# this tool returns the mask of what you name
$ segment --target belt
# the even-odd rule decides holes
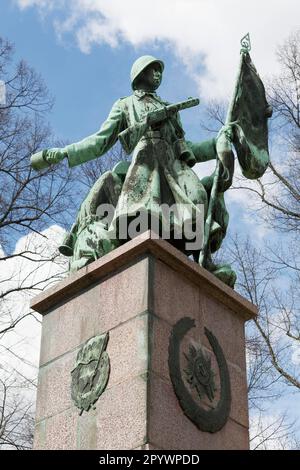
[[[173,142],[166,139],[166,137],[161,134],[160,130],[148,130],[141,139],[141,141],[153,140],[153,139],[157,140],[161,140],[169,144],[172,148],[176,158],[180,160],[185,160],[189,166],[193,166],[196,162],[195,157],[191,150],[188,146],[184,138],[181,138],[174,141]]]
[[[142,140],[154,139],[158,139],[165,140],[165,138],[164,138],[159,130],[148,130],[143,136],[141,139]]]
[[[159,130],[148,130],[143,136],[140,140],[143,142],[148,142],[146,141],[152,140],[159,141],[159,140],[164,142],[171,146],[173,146],[173,142],[167,138],[166,139],[166,135],[160,132],[162,131]]]

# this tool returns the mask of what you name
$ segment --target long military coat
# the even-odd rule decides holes
[[[133,217],[140,211],[145,210],[161,219],[162,215],[160,207],[162,203],[171,206],[175,203],[185,205],[197,213],[197,205],[202,204],[206,212],[208,200],[206,190],[193,170],[176,153],[174,145],[176,141],[185,135],[178,115],[173,119],[169,119],[157,128],[147,131],[143,137],[137,142],[116,209],[115,220],[119,220],[122,216]],[[77,143],[69,145],[64,149],[67,153],[70,168],[103,155],[116,143],[119,133],[131,126],[144,121],[147,113],[167,104],[156,93],[146,93],[140,90],[136,90],[133,95],[120,99],[114,104],[108,117],[98,132]],[[201,162],[216,158],[215,139],[199,143],[186,142],[188,146],[195,156],[197,162]],[[175,225],[181,225],[187,215],[179,214],[178,219],[173,221]]]

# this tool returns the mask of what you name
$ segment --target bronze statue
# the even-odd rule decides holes
[[[225,236],[229,219],[224,200],[224,193],[231,185],[234,165],[233,142],[245,175],[249,178],[256,178],[262,175],[268,165],[267,131],[266,122],[269,113],[263,86],[251,61],[247,44],[242,51],[240,71],[226,124],[214,139],[198,143],[186,141],[178,111],[198,104],[200,100],[192,99],[171,106],[155,93],[161,82],[164,69],[163,62],[151,56],[141,56],[132,66],[131,75],[132,95],[118,100],[113,106],[108,117],[98,132],[77,143],[65,147],[46,150],[32,156],[32,167],[38,170],[67,158],[70,168],[104,155],[119,139],[125,151],[132,154],[131,163],[120,163],[110,172],[101,175],[82,204],[75,223],[59,251],[70,257],[70,269],[75,270],[100,257],[132,237],[128,230],[125,236],[120,237],[120,227],[124,218],[127,225],[142,212],[157,220],[160,234],[164,227],[165,217],[162,207],[176,204],[177,210],[172,214],[169,241],[177,247],[229,285],[233,287],[237,277],[229,265],[217,266],[211,261],[211,253],[218,250]],[[178,231],[189,218],[190,227],[195,228],[195,222],[201,211],[202,207],[205,221],[204,246],[187,250],[185,237],[178,237]],[[212,175],[201,180],[191,168],[198,162],[202,162],[217,159],[216,171]],[[114,208],[113,220],[108,224],[104,217],[97,212],[100,204],[111,204]],[[249,110],[249,96],[256,108]],[[254,126],[253,111],[256,118]],[[249,76],[253,83],[249,85]],[[114,227],[114,236],[110,235]],[[180,209],[188,207],[188,211]]]

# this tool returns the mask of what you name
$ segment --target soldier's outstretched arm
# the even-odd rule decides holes
[[[56,148],[44,150],[31,156],[31,164],[34,169],[39,170],[45,168],[66,158],[68,159],[69,168],[94,159],[106,153],[116,142],[118,138],[118,134],[125,128],[125,119],[120,104],[120,99],[113,106],[109,115],[105,122],[102,125],[99,131],[77,143],[71,144],[63,148]]]
[[[187,142],[188,145],[192,151],[195,157],[197,162],[204,162],[210,160],[216,159],[217,155],[216,148],[216,139],[212,139],[197,143],[188,141]]]
[[[188,145],[194,154],[197,162],[203,162],[217,158],[217,154],[222,161],[221,155],[224,151],[226,146],[226,151],[231,151],[231,144],[233,136],[231,124],[222,126],[216,138],[197,143],[192,142],[188,141]]]

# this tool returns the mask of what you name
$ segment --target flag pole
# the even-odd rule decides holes
[[[209,247],[209,242],[214,210],[218,194],[218,186],[221,174],[222,164],[218,156],[221,149],[228,145],[228,139],[225,132],[217,141],[217,157],[216,168],[214,174],[212,187],[210,196],[208,209],[204,227],[204,236],[203,247],[200,251],[199,258],[199,264],[204,267],[206,266]],[[248,32],[241,40],[241,46],[240,54],[241,54],[237,76],[234,89],[226,117],[225,126],[228,126],[232,121],[232,114],[237,95],[244,55],[248,53],[251,49],[250,36]]]

